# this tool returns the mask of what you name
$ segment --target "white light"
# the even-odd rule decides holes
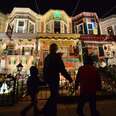
[[[10,92],[11,90],[12,89],[9,90],[7,85],[5,81],[2,85],[2,87],[0,89],[0,94],[6,94]]]

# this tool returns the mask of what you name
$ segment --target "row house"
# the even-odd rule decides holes
[[[3,32],[7,32],[5,33],[1,33],[0,37],[2,38],[0,42],[1,49],[0,66],[0,71],[5,70],[9,72],[13,72],[16,71],[16,65],[21,62],[24,66],[23,70],[28,74],[29,68],[32,64],[37,63],[39,68],[42,68],[44,59],[48,53],[49,51],[49,45],[54,42],[57,43],[57,44],[59,48],[59,52],[63,52],[63,59],[66,67],[73,75],[83,63],[83,55],[82,51],[83,47],[81,41],[84,41],[86,46],[89,50],[89,53],[95,54],[97,58],[104,58],[109,57],[110,58],[112,57],[111,53],[108,57],[109,51],[106,56],[102,53],[104,52],[106,47],[103,46],[116,46],[115,45],[114,38],[109,40],[109,36],[103,35],[100,34],[106,34],[101,31],[101,27],[102,27],[98,17],[96,13],[88,12],[83,12],[73,17],[68,16],[65,11],[61,10],[54,10],[52,9],[42,15],[35,12],[28,8],[21,8],[15,7],[10,14],[5,17],[6,21],[5,23]]]
[[[101,21],[99,22],[100,26],[101,34],[108,35],[116,35],[116,15],[112,15],[107,17],[99,20]]]
[[[72,22],[73,28],[72,26],[73,32],[73,33],[88,34],[92,35],[96,35],[100,34],[99,21],[99,19],[96,13],[92,12],[83,12],[73,17],[72,18]]]

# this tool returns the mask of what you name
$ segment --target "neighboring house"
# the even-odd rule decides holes
[[[33,33],[40,32],[41,29],[38,27],[42,27],[40,26],[40,22],[41,18],[40,20],[40,15],[31,10],[32,9],[26,8],[14,8],[10,14],[9,13],[8,21],[8,25],[9,23],[12,28],[13,26],[13,32],[16,33]]]
[[[116,15],[112,15],[103,19],[100,19],[100,23],[99,21],[100,26],[101,34],[108,35],[116,35]]]
[[[112,56],[112,48],[114,52],[115,50],[115,42],[112,36],[100,35],[99,22],[99,21],[98,17],[96,13],[88,12],[83,12],[73,17],[68,16],[65,11],[61,10],[54,10],[52,9],[45,13],[46,14],[41,15],[35,12],[29,8],[23,8],[15,7],[10,14],[6,15],[6,16],[2,14],[0,16],[0,21],[1,25],[0,29],[2,33],[0,33],[0,71],[4,71],[3,72],[7,71],[12,72],[16,71],[16,65],[21,62],[22,63],[24,67],[23,68],[24,71],[28,71],[30,66],[34,63],[38,63],[38,66],[42,68],[44,60],[49,51],[49,47],[51,43],[56,42],[59,48],[59,52],[63,52],[63,58],[66,68],[72,72],[74,74],[73,72],[78,69],[81,64],[82,66],[83,60],[82,49],[82,45],[80,40],[84,41],[88,49],[89,53],[94,55],[95,57],[93,58],[97,59],[97,57],[102,58],[111,58]]]
[[[99,27],[99,20],[97,14],[92,12],[83,12],[79,14],[73,17],[72,16],[73,33],[87,34],[91,34],[95,35],[100,34]]]
[[[14,8],[12,12],[10,13],[8,23],[9,24],[10,24],[12,28],[12,25],[14,29],[13,30],[14,33],[38,33],[36,32],[43,33],[72,33],[72,31],[71,18],[62,10],[50,10],[46,13],[44,15],[40,15],[31,10],[32,9],[26,8]]]

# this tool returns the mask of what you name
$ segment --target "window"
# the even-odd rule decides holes
[[[18,27],[17,32],[20,33],[24,33],[24,21],[19,21],[18,23]]]
[[[81,31],[83,29],[82,25],[79,25],[79,30]]]
[[[60,21],[54,21],[54,32],[56,33],[60,33]]]
[[[89,34],[93,34],[93,30],[88,30],[88,32]]]
[[[64,33],[67,33],[67,28],[65,24],[64,25]]]
[[[95,22],[95,19],[93,18],[91,18],[91,22]]]
[[[75,29],[73,31],[74,33],[78,33],[77,30],[78,30],[78,26],[76,24],[73,29]]]
[[[19,21],[18,26],[24,26],[24,22],[23,21]]]
[[[29,33],[34,33],[34,25],[35,24],[29,23],[30,27],[29,25]]]
[[[46,32],[49,33],[50,31],[50,24],[46,24]]]
[[[33,47],[23,47],[22,50],[22,55],[32,55],[33,53]]]
[[[107,27],[108,36],[109,35],[114,35],[113,29],[111,25],[110,27]]]
[[[81,23],[78,27],[78,31],[77,29],[78,33],[83,34],[83,25]]]
[[[104,51],[102,46],[99,46],[99,56],[104,56]]]
[[[92,24],[88,24],[88,29],[92,29]]]
[[[88,34],[93,34],[93,27],[92,23],[90,23],[87,25],[88,29]]]

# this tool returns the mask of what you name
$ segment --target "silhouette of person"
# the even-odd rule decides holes
[[[45,81],[46,81],[50,89],[51,94],[46,104],[45,103],[45,107],[43,109],[44,114],[47,116],[49,115],[50,116],[56,116],[57,112],[57,102],[59,94],[59,87],[60,73],[67,79],[68,79],[71,84],[72,80],[72,79],[66,70],[62,59],[61,54],[57,53],[56,53],[58,49],[58,48],[57,44],[53,43],[50,46],[50,52],[45,59],[44,64],[44,69],[43,69]]]
[[[100,77],[98,73],[97,69],[93,64],[93,62],[91,56],[87,56],[86,62],[84,62],[84,65],[79,68],[76,78],[76,85],[78,85],[79,83],[80,89],[80,94],[79,101],[78,105],[77,112],[79,115],[80,116],[85,116],[83,112],[83,109],[86,102],[88,102],[90,107],[91,112],[91,116],[99,116],[99,112],[96,109],[96,91],[99,90],[100,90],[101,86],[101,82]]]
[[[29,110],[33,107],[33,112],[34,116],[37,116],[39,112],[37,106],[37,95],[39,88],[39,82],[40,84],[38,77],[38,68],[37,70],[36,66],[31,66],[30,69],[30,76],[28,77],[27,84],[27,89],[28,93],[31,98],[31,103],[22,110],[21,113],[22,116],[26,116],[26,114],[28,111]]]

